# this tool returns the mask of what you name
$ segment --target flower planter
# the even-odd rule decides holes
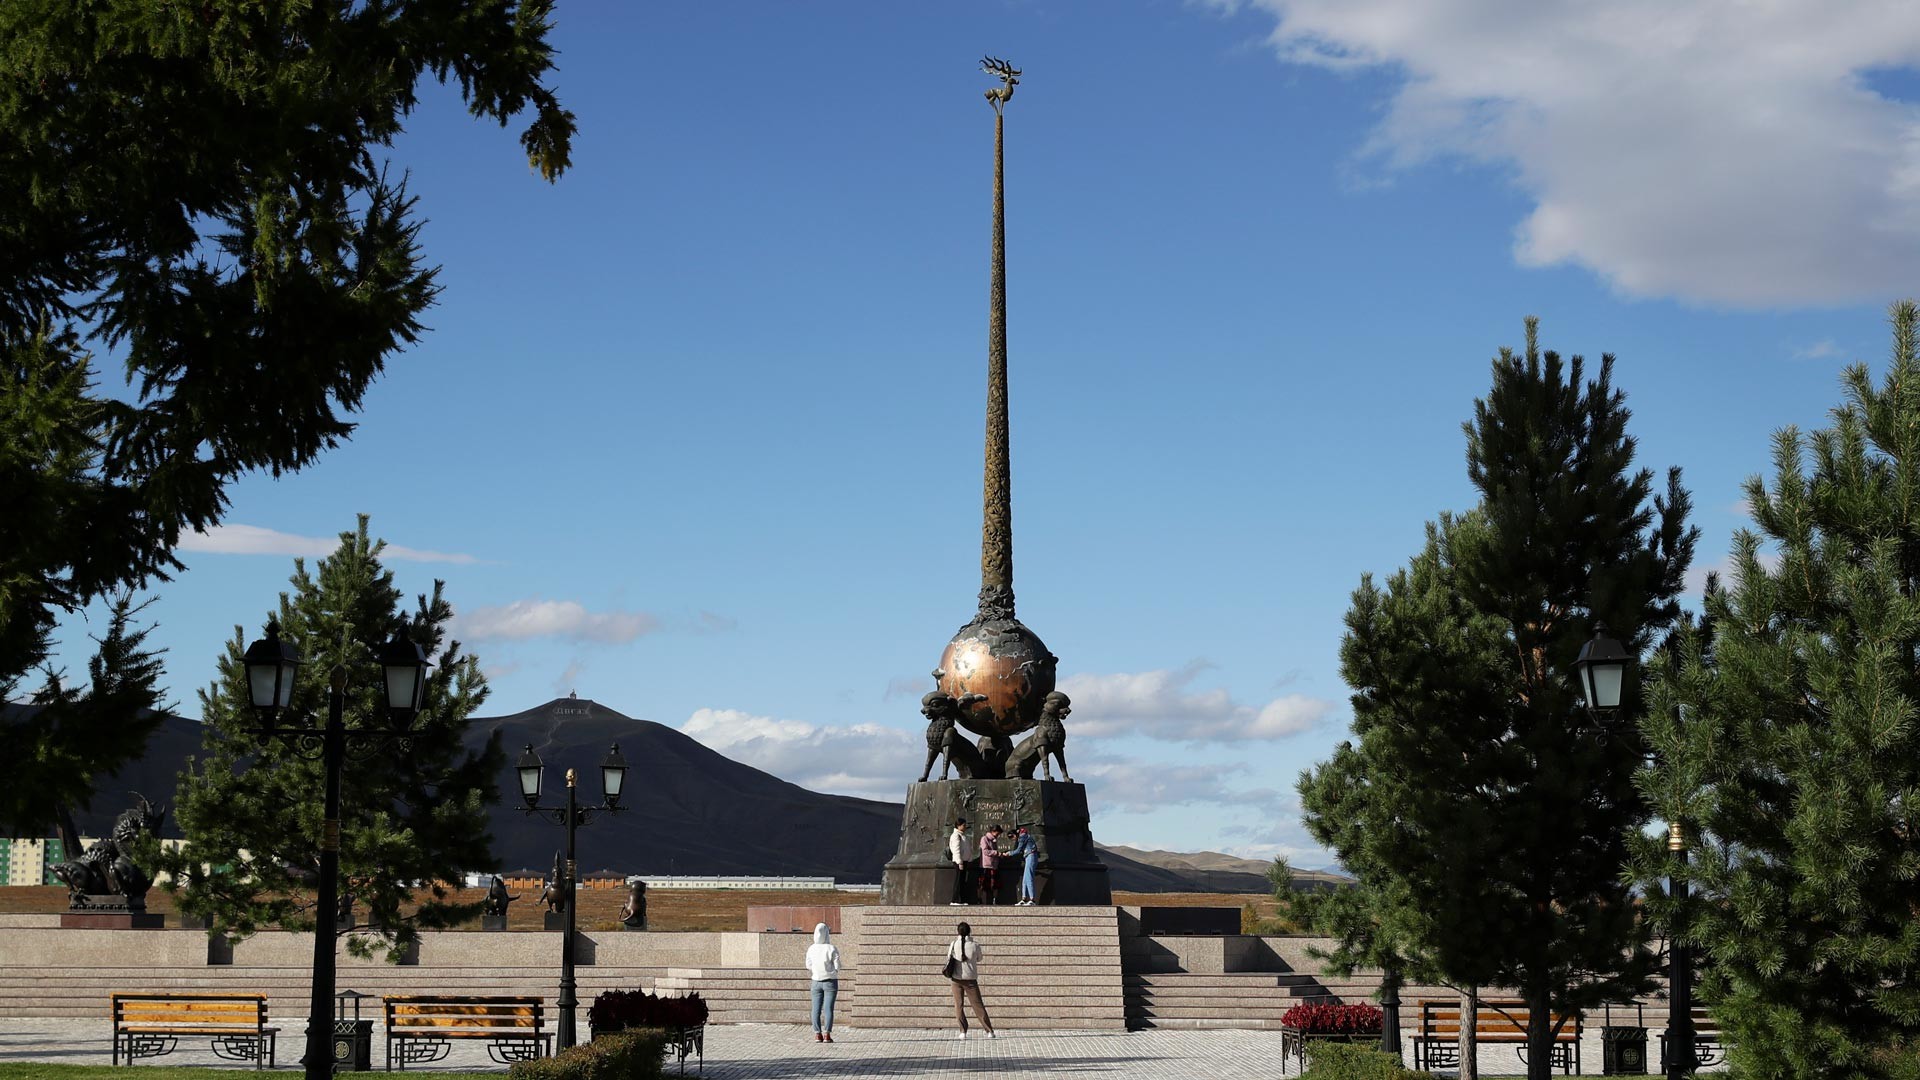
[[[702,1068],[704,1064],[704,1030],[710,1010],[696,992],[682,997],[662,996],[636,990],[622,991],[601,992],[588,1012],[593,1037],[631,1029],[648,1028],[660,1030],[668,1036],[664,1051],[676,1059],[682,1073],[688,1055],[696,1055]]]
[[[1357,1044],[1376,1044],[1380,1037],[1378,1032],[1369,1034],[1325,1032],[1311,1032],[1296,1028],[1282,1026],[1281,1031],[1281,1050],[1283,1064],[1290,1057],[1297,1060],[1300,1071],[1305,1072],[1310,1054],[1308,1047],[1310,1042],[1331,1042]]]
[[[1303,1072],[1307,1066],[1309,1041],[1323,1041],[1364,1044],[1379,1041],[1383,1020],[1382,1010],[1370,1005],[1357,1003],[1352,1005],[1313,1003],[1294,1006],[1282,1017],[1282,1063],[1290,1056],[1297,1059]]]

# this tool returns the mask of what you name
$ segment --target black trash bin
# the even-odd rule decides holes
[[[368,996],[350,989],[336,994],[336,1005],[331,1046],[333,1071],[369,1071],[371,1066],[371,1052],[373,1020],[360,1018],[360,1001]],[[348,1016],[350,1004],[352,1017]]]
[[[1606,1007],[1601,1033],[1602,1043],[1602,1075],[1646,1075],[1648,1062],[1647,1053],[1648,1037],[1641,1003],[1633,1001],[1634,1023],[1628,1024],[1623,1010],[1622,1021],[1616,1024],[1611,1017],[1611,1004]]]

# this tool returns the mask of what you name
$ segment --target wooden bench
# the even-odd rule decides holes
[[[1694,1006],[1690,1011],[1693,1019],[1694,1031],[1695,1066],[1703,1067],[1722,1063],[1725,1058],[1720,1026],[1704,1007]],[[1669,1050],[1669,1037],[1672,1030],[1670,1017],[1669,1027],[1662,1031],[1659,1056],[1663,1073],[1667,1066]]]
[[[1412,1037],[1415,1070],[1457,1067],[1462,1014],[1459,1001],[1419,1001],[1419,1031]],[[1473,1042],[1515,1045],[1524,1064],[1530,1013],[1525,1003],[1517,1000],[1484,1000],[1479,1000],[1473,1019]],[[1553,1014],[1553,1045],[1549,1064],[1565,1073],[1581,1072],[1580,1038],[1583,1026],[1579,1014]]]
[[[446,1058],[455,1039],[489,1039],[488,1056],[502,1065],[548,1055],[553,1034],[543,1030],[544,1008],[540,997],[489,997],[466,995],[402,995],[384,997],[388,1071],[412,1064],[435,1062]]]
[[[207,1038],[214,1055],[229,1060],[254,1062],[256,1068],[273,1067],[277,1027],[269,1026],[267,997],[263,994],[147,993],[115,993],[110,994],[112,1021],[112,1065],[133,1064],[138,1058],[162,1056],[174,1051],[180,1038]]]

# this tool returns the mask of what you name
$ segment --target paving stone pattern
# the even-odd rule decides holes
[[[1279,1032],[1262,1030],[1034,1031],[1010,1030],[989,1041],[976,1032],[966,1041],[957,1041],[954,1030],[850,1029],[836,1031],[833,1045],[816,1043],[805,1025],[743,1024],[708,1028],[704,1074],[690,1059],[687,1074],[719,1080],[781,1080],[816,1077],[846,1078],[940,1077],[985,1074],[1053,1080],[1191,1080],[1196,1077],[1255,1080],[1298,1075],[1291,1062],[1281,1067]],[[0,1063],[38,1062],[108,1065],[109,1021],[103,1020],[0,1018]],[[487,1059],[483,1046],[458,1046],[446,1061],[407,1070],[413,1072],[483,1069],[504,1071]],[[278,1064],[285,1070],[297,1068],[304,1041],[298,1017],[283,1027]],[[1483,1074],[1523,1072],[1512,1049],[1489,1047],[1480,1054]],[[222,1065],[208,1053],[183,1050],[153,1063],[192,1065]],[[1583,1040],[1583,1073],[1598,1074],[1601,1051],[1597,1034]],[[375,1025],[374,1070],[384,1066],[382,1033]]]

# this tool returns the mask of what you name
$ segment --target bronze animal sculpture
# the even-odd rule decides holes
[[[1048,694],[1044,700],[1039,724],[1035,736],[1039,742],[1041,768],[1045,779],[1052,780],[1049,758],[1056,758],[1060,766],[1063,781],[1072,782],[1064,756],[1064,749],[1067,736],[1062,720],[1071,713],[1070,700],[1066,694],[1056,691]]]
[[[629,895],[621,911],[620,916],[623,924],[629,927],[644,929],[646,925],[646,883],[638,878],[633,878],[630,883]]]
[[[52,874],[69,887],[69,910],[114,906],[135,912],[145,911],[145,896],[153,884],[151,875],[131,861],[131,848],[143,833],[157,836],[166,812],[166,807],[155,807],[139,793],[133,792],[140,805],[123,812],[117,817],[107,837],[95,843],[77,859],[57,865]],[[120,896],[120,903],[102,902],[103,897]]]
[[[553,869],[550,876],[543,884],[539,898],[542,903],[546,904],[549,913],[559,914],[565,912],[571,887],[571,883],[567,876],[564,856],[557,852],[555,856]]]
[[[962,778],[972,778],[980,774],[982,762],[979,752],[967,742],[956,726],[963,710],[975,701],[983,699],[981,695],[967,694],[958,701],[946,693],[936,690],[925,695],[922,700],[922,712],[929,722],[926,734],[928,753],[920,782],[928,781],[935,760],[944,756],[939,780],[947,781],[950,768],[957,769]]]
[[[1071,782],[1064,756],[1066,733],[1062,720],[1071,713],[1070,700],[1064,693],[1050,691],[1043,700],[1041,714],[1035,731],[1023,740],[1010,759],[1007,772],[1023,779],[1032,779],[1036,770],[1041,771],[1044,779],[1052,780],[1050,758],[1059,761],[1063,781]]]
[[[1002,86],[985,91],[986,98],[996,111],[1000,111],[1011,97],[1018,82],[1022,71],[1012,68],[1007,62],[991,57],[984,57],[982,63],[982,70],[1002,78]]]
[[[508,915],[509,904],[521,897],[510,894],[502,878],[498,875],[494,875],[487,894],[483,902],[482,914],[488,916],[504,918]]]

